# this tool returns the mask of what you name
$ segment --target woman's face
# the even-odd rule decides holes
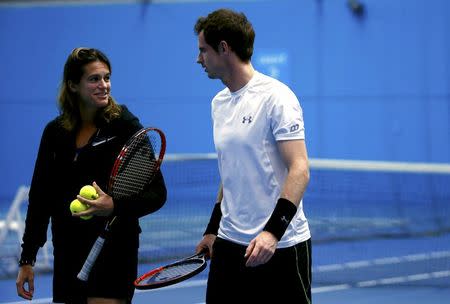
[[[110,71],[107,65],[100,61],[95,61],[84,66],[84,72],[78,84],[72,84],[71,87],[73,91],[78,93],[81,102],[80,107],[87,108],[96,108],[94,109],[102,108],[108,105],[111,87],[110,76]]]

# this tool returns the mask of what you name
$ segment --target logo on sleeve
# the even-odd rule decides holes
[[[290,128],[290,132],[294,132],[298,130],[299,130],[299,124],[294,124],[296,125],[292,125]]]

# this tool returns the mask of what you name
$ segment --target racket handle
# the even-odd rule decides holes
[[[76,277],[82,281],[87,281],[92,268],[100,252],[101,251],[105,241],[105,237],[99,236],[101,237],[98,237],[91,250],[82,268]]]

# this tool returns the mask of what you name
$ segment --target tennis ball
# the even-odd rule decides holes
[[[86,185],[81,188],[79,194],[81,196],[84,198],[93,200],[98,198],[98,196],[99,196],[94,187],[90,185]]]
[[[88,209],[89,207],[85,204],[84,204],[77,199],[76,199],[72,201],[70,205],[70,209],[72,213],[76,213],[84,211]],[[86,220],[92,218],[92,215],[88,215],[90,216],[82,216],[79,218]]]

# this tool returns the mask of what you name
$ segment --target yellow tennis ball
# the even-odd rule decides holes
[[[70,210],[72,213],[76,213],[84,211],[88,209],[89,207],[85,204],[84,204],[77,199],[76,199],[72,201],[70,205]],[[92,215],[88,215],[90,216],[82,216],[79,218],[86,220],[92,218]]]
[[[98,198],[98,196],[99,196],[94,187],[90,185],[86,185],[81,188],[79,194],[81,196],[84,198],[93,200]]]

